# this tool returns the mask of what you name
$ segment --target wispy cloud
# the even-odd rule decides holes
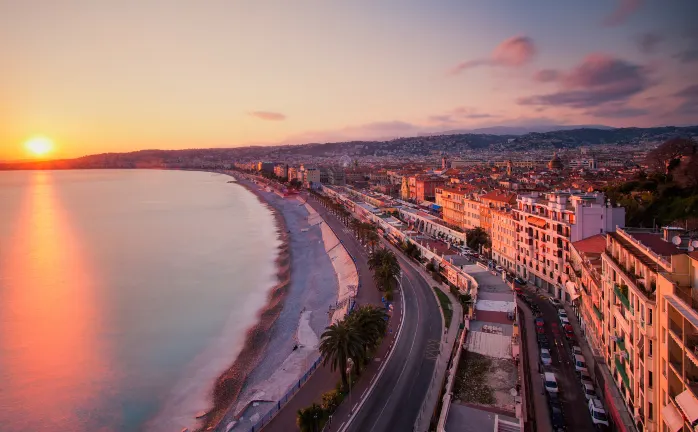
[[[576,67],[567,72],[562,72],[554,76],[548,76],[549,80],[557,82],[560,88],[558,92],[521,98],[517,102],[523,105],[539,105],[562,106],[573,108],[589,108],[610,102],[621,102],[651,87],[653,83],[650,79],[646,68],[617,58],[601,54],[594,54],[588,56]]]
[[[460,106],[453,109],[444,114],[436,115],[432,115],[428,117],[428,121],[434,123],[448,123],[452,124],[461,123],[465,120],[475,120],[492,118],[496,118],[497,116],[492,114],[479,112],[473,108],[464,106]]]
[[[449,73],[455,75],[472,68],[482,66],[519,67],[529,62],[535,55],[537,50],[532,39],[525,36],[517,36],[505,40],[497,46],[488,58],[469,60],[461,62],[452,68]]]
[[[262,120],[269,121],[282,121],[286,119],[286,115],[277,112],[263,111],[254,111],[247,113],[251,116]]]
[[[616,26],[625,23],[629,17],[637,11],[643,5],[643,0],[618,0],[618,3],[616,7],[609,15],[605,17],[602,23],[605,26]]]

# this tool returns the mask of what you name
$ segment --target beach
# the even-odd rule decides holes
[[[270,304],[260,316],[260,322],[249,331],[245,345],[232,366],[217,380],[214,398],[219,411],[209,424],[221,431],[247,431],[275,406],[319,357],[318,346],[320,336],[328,324],[343,317],[348,309],[358,283],[356,269],[351,258],[321,217],[299,197],[283,197],[236,175],[238,185],[246,188],[258,196],[261,201],[270,207],[276,217],[282,243],[279,263],[279,283],[270,293]],[[223,401],[231,408],[223,409]]]

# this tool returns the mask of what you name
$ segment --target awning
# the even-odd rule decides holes
[[[532,225],[536,226],[540,228],[545,228],[546,224],[546,220],[533,216],[528,216],[527,219],[528,223]]]
[[[566,290],[570,296],[570,297],[572,301],[580,297],[579,291],[574,283],[570,281],[567,281],[565,285]]]
[[[693,424],[698,418],[698,402],[690,390],[685,390],[685,391],[676,396],[675,400],[678,405],[685,415],[689,422],[689,423]]]
[[[670,432],[677,432],[683,428],[684,422],[682,415],[678,411],[671,403],[670,403],[662,408],[662,417]]]

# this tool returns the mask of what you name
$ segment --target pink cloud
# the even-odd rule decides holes
[[[616,26],[622,24],[634,13],[642,6],[643,0],[618,0],[618,4],[611,14],[606,17],[603,21],[603,25],[608,26]]]
[[[562,72],[551,74],[543,74],[543,78],[558,82],[560,90],[555,93],[519,98],[518,103],[524,105],[538,105],[565,106],[573,108],[591,108],[605,103],[626,101],[631,97],[642,92],[654,84],[649,77],[648,68],[603,54],[593,54],[588,56],[576,67],[567,72]],[[542,76],[537,76],[538,82]]]
[[[496,47],[489,58],[477,59],[465,61],[461,62],[451,69],[450,74],[454,75],[475,67],[482,66],[519,67],[529,62],[535,55],[537,50],[532,39],[525,36],[517,36],[505,40]]]
[[[257,118],[262,120],[271,121],[282,121],[286,119],[286,115],[277,112],[261,111],[256,111],[248,113],[249,115]]]
[[[534,80],[538,82],[544,82],[542,83],[550,82],[554,81],[558,79],[560,75],[559,71],[552,69],[542,69],[537,72],[534,76]]]

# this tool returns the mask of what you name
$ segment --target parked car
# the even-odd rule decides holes
[[[561,409],[556,407],[551,407],[550,410],[551,422],[552,430],[555,432],[565,432],[565,426],[564,417]]]
[[[539,347],[542,348],[549,349],[550,346],[546,335],[544,334],[537,334],[537,339]]]
[[[564,317],[559,317],[560,321],[560,322],[562,326],[569,325],[570,323],[567,317],[566,316]]]
[[[540,352],[540,360],[542,365],[544,366],[548,366],[552,364],[552,358],[549,350],[547,349],[541,349]]]
[[[571,348],[571,356],[574,360],[574,356],[579,355],[583,355],[580,347],[576,345],[573,345]]]
[[[558,315],[560,319],[564,318],[567,319],[568,317],[566,312],[564,308],[559,308],[558,311]]]
[[[527,281],[519,277],[516,277],[514,280],[515,283],[523,286],[527,285]]]
[[[588,400],[597,396],[596,393],[595,388],[590,384],[582,384],[582,389],[586,399]]]
[[[582,385],[587,384],[594,386],[593,385],[593,381],[588,373],[588,371],[581,371],[580,374],[580,380]]]
[[[534,322],[537,327],[541,327],[544,326],[544,320],[542,317],[538,317],[534,319]]]
[[[609,426],[608,418],[602,403],[598,398],[591,398],[588,402],[588,408],[594,425],[600,425]]]
[[[549,393],[558,393],[559,389],[557,383],[554,373],[550,372],[544,372],[543,375],[543,382],[545,390]]]
[[[549,300],[552,305],[557,308],[563,307],[559,300],[553,297],[550,297]]]
[[[537,324],[536,329],[536,333],[540,335],[541,334],[545,334],[545,328],[542,326],[538,326]]]
[[[570,340],[574,340],[574,332],[572,326],[569,324],[565,324],[563,327],[564,332],[567,339]]]
[[[495,265],[495,270],[500,273],[504,271],[504,268],[498,265],[496,267]]]
[[[561,410],[562,410],[562,407],[559,393],[547,393],[547,397],[548,405],[550,409],[557,408]]]
[[[575,355],[573,361],[574,366],[577,373],[581,373],[582,371],[587,372],[588,372],[587,365],[585,359],[582,355]]]

